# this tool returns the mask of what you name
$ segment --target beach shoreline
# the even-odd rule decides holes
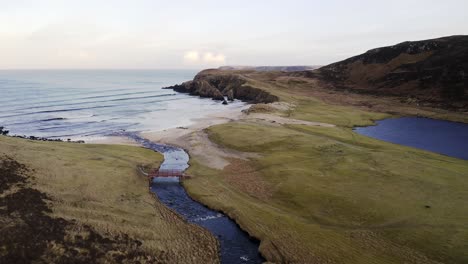
[[[249,108],[251,105],[245,105],[239,108],[231,109],[226,109],[213,114],[210,114],[203,117],[191,119],[191,124],[186,126],[182,126],[156,131],[150,131],[140,132],[139,134],[143,137],[152,141],[165,144],[169,144],[177,146],[184,148],[184,143],[180,141],[184,137],[195,132],[202,131],[202,130],[211,126],[225,123],[242,119],[245,115],[244,110]]]
[[[142,137],[158,143],[174,145],[183,148],[185,144],[179,140],[189,134],[200,131],[211,126],[225,123],[242,119],[246,114],[242,112],[250,107],[250,105],[245,105],[241,107],[232,109],[225,109],[213,114],[206,115],[202,117],[191,119],[189,125],[169,128],[160,130],[137,132]],[[115,135],[110,135],[91,139],[86,141],[86,144],[106,144],[129,145],[137,146],[140,145],[127,137]]]
[[[216,113],[207,115],[203,117],[191,119],[191,124],[186,126],[181,126],[162,130],[137,132],[139,136],[155,143],[164,144],[180,147],[188,152],[191,158],[212,169],[222,170],[231,163],[231,159],[248,160],[252,158],[257,158],[260,156],[255,153],[242,152],[223,147],[210,140],[208,134],[205,130],[213,126],[225,124],[231,122],[242,122],[248,124],[261,124],[266,126],[275,127],[286,125],[304,125],[318,127],[325,127],[332,128],[336,125],[326,123],[307,121],[284,117],[280,115],[271,113],[261,113],[249,112],[249,109],[256,104],[247,104],[241,107],[232,109],[225,109]],[[141,146],[126,136],[108,136],[94,139],[86,142],[88,144],[109,144]],[[286,107],[284,103],[274,103],[269,105],[274,108],[283,110]]]

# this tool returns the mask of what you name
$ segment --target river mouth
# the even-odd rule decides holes
[[[468,160],[468,124],[420,117],[402,117],[400,118],[394,118],[377,121],[375,126],[361,127],[353,128],[357,133],[384,141],[417,148],[461,159]]]
[[[212,210],[200,203],[190,198],[184,188],[180,183],[177,178],[166,178],[162,180],[157,179],[152,182],[151,187],[151,191],[157,195],[158,199],[189,222],[203,227],[210,231],[218,240],[220,245],[220,259],[222,264],[253,263],[263,263],[265,260],[260,254],[258,250],[260,242],[250,236],[244,231],[231,219],[219,212]],[[164,162],[161,164],[160,169],[169,170],[173,169],[182,171],[188,168],[189,155],[183,149],[171,146],[155,143],[141,137],[135,133],[125,133],[124,135],[134,140],[145,147],[164,154]]]

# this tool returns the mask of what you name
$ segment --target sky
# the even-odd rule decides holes
[[[291,0],[287,1],[261,0],[212,1],[208,0],[187,1],[129,0],[0,0],[0,69],[198,69],[228,65],[324,65],[356,55],[376,47],[392,45],[403,41],[427,39],[451,35],[468,34],[468,0],[399,0],[385,1],[373,0],[339,1]]]

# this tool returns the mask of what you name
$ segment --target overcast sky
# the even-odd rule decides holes
[[[417,40],[457,34],[468,34],[468,0],[431,0],[353,1],[249,0],[223,1],[199,0],[195,1],[119,0],[0,0],[0,69],[33,68],[128,68],[192,68],[196,69],[226,65],[323,65],[358,54],[375,47],[395,44],[407,40]]]

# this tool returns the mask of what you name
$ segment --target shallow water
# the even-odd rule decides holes
[[[203,99],[163,89],[164,87],[192,79],[196,72],[184,70],[10,70],[0,70],[0,126],[3,126],[13,134],[53,138],[65,138],[88,140],[121,130],[134,131],[153,131],[182,126],[190,125],[193,118],[199,118],[211,113],[217,112],[221,109],[242,107],[243,103],[238,102],[223,106],[220,102],[209,99]]]
[[[422,149],[457,158],[468,160],[468,124],[426,118],[412,117],[403,117],[401,118],[387,119],[375,122],[378,124],[374,126],[354,128],[357,133],[378,139],[394,143]]]
[[[221,263],[229,264],[240,263],[261,263],[265,261],[259,253],[258,249],[259,245],[259,241],[249,237],[247,233],[240,229],[236,223],[223,214],[212,210],[190,198],[181,184],[174,181],[172,182],[153,182],[151,189],[165,205],[171,208],[181,215],[188,221],[192,223],[197,224],[209,230],[213,235],[217,237],[220,243],[220,253]],[[141,144],[145,147],[159,152],[164,155],[164,161],[161,165],[161,169],[171,169],[184,170],[188,168],[189,155],[182,149],[155,143],[140,137],[134,133],[126,133],[121,135],[127,136]]]

